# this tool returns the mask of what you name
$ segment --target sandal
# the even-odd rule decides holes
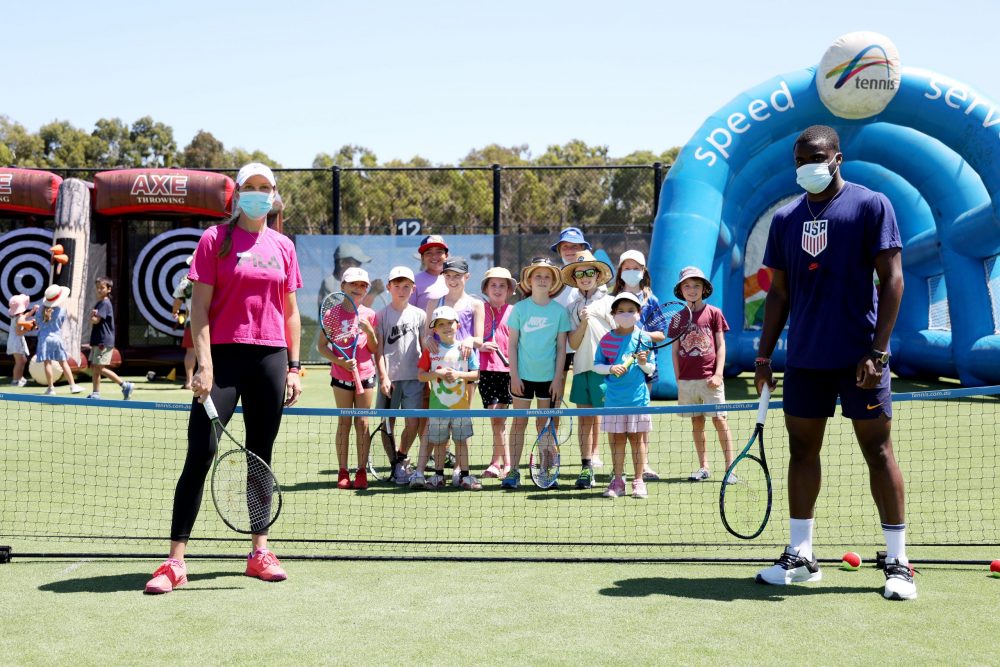
[[[495,464],[491,464],[482,474],[481,476],[485,478],[501,478],[503,475],[500,469]]]

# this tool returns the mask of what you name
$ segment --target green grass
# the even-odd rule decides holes
[[[868,568],[851,574],[826,566],[822,583],[784,589],[753,584],[751,566],[463,563],[286,562],[291,579],[275,585],[242,577],[240,562],[189,561],[190,584],[167,596],[147,597],[139,592],[156,562],[45,561],[0,565],[5,623],[0,643],[6,665],[205,664],[331,664],[345,662],[399,664],[612,664],[996,664],[996,605],[1000,581],[987,578],[985,569],[926,567],[918,577],[920,599],[902,604],[881,598],[882,574]]]

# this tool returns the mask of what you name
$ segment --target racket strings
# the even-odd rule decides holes
[[[271,524],[275,515],[276,505],[273,501],[277,488],[276,480],[267,465],[258,457],[250,452],[237,449],[226,453],[218,461],[212,480],[213,497],[219,510],[231,525],[242,530],[252,532],[261,532]]]
[[[760,530],[767,517],[769,503],[768,484],[765,471],[761,464],[754,458],[747,457],[738,461],[730,474],[736,477],[729,483],[724,483],[722,507],[725,520],[731,529],[740,536],[748,538],[757,534]]]

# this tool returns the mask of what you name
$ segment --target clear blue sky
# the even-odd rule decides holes
[[[608,146],[614,157],[639,149],[662,150],[685,143],[708,115],[746,88],[778,74],[815,64],[838,35],[857,30],[881,31],[897,44],[903,65],[933,69],[973,86],[994,100],[1000,99],[997,38],[1000,4],[991,0],[952,1],[842,0],[837,2],[708,0],[684,2],[558,2],[507,0],[503,3],[338,1],[228,2],[178,0],[174,2],[4,2],[0,19],[7,65],[0,83],[0,113],[34,130],[57,118],[90,131],[96,119],[118,117],[129,123],[145,114],[171,126],[181,148],[201,129],[209,130],[229,148],[261,149],[287,167],[308,166],[317,152],[333,152],[346,143],[367,146],[382,160],[420,156],[445,165],[486,144],[529,145],[534,156],[574,138]]]

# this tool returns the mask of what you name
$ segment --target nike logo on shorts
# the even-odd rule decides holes
[[[866,406],[868,410],[872,410],[876,409],[884,404],[880,402],[880,403],[873,405],[869,404]]]

